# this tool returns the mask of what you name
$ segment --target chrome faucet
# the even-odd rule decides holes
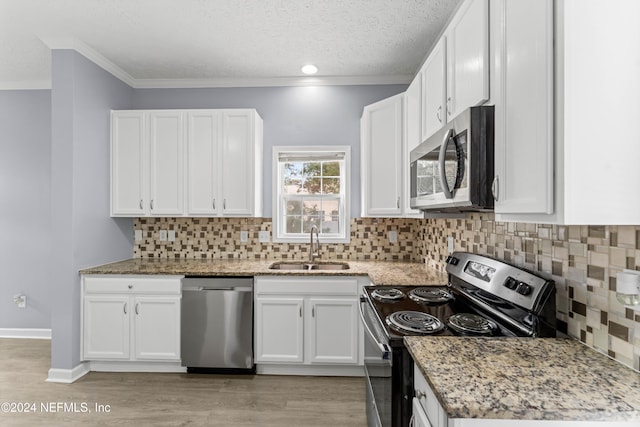
[[[319,230],[316,225],[312,225],[310,229],[310,239],[309,258],[309,262],[312,263],[314,262],[314,259],[320,256]],[[315,246],[314,243],[314,231],[315,233]]]

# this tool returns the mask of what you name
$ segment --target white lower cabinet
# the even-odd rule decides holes
[[[359,283],[357,278],[286,277],[271,276],[255,278],[255,358],[259,373],[300,373],[311,374],[316,373],[326,375],[359,374],[362,366],[361,347],[361,334],[358,316],[358,295]],[[307,370],[295,369],[308,366]],[[343,367],[358,368],[349,370]]]
[[[181,298],[181,276],[144,277],[122,276],[92,276],[83,276],[82,301],[82,361],[91,361],[132,362],[137,361],[160,362],[180,362],[180,320]],[[117,370],[117,364],[106,370]],[[136,370],[130,366],[127,370]]]

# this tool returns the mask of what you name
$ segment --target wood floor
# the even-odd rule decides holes
[[[0,404],[11,402],[16,405],[35,404],[35,413],[6,413],[6,403],[0,412],[0,426],[115,425],[160,426],[366,426],[364,384],[364,378],[276,376],[232,376],[185,374],[90,373],[73,384],[57,384],[45,382],[50,363],[50,340],[0,339]],[[109,412],[96,412],[97,405],[109,405]]]

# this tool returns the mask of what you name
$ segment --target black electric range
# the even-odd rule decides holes
[[[447,260],[448,283],[438,286],[367,286],[363,288],[360,304],[360,312],[365,331],[365,369],[367,384],[367,417],[369,426],[407,426],[411,415],[411,399],[413,395],[413,362],[404,345],[403,337],[409,335],[511,337],[555,337],[555,283],[537,274],[488,257],[456,251]]]

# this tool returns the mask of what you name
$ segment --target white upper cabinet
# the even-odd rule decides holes
[[[468,107],[484,104],[489,98],[489,11],[488,0],[468,0],[463,4],[454,17],[445,34],[447,48],[446,49],[447,75],[446,83],[447,89],[447,117],[450,119],[454,118]]]
[[[148,200],[146,200],[148,187],[147,162],[147,153],[145,113],[137,111],[123,111],[112,113],[111,130],[111,211],[113,216],[142,216],[147,212]]]
[[[466,0],[459,8],[443,35],[433,47],[419,73],[422,77],[421,106],[421,142],[425,140],[439,130],[450,120],[454,118],[467,108],[485,103],[489,98],[489,13],[488,0]]]
[[[217,215],[219,206],[221,202],[219,194],[220,178],[220,169],[218,165],[221,155],[221,134],[220,115],[217,111],[193,111],[187,114],[188,131],[187,146],[187,189],[187,198],[188,202],[187,214],[197,216],[212,216]]]
[[[553,0],[527,0],[523,1],[502,1],[494,3],[493,15],[502,25],[492,25],[492,36],[498,41],[495,45],[498,66],[495,71],[496,84],[493,94],[496,106],[495,133],[495,177],[493,187],[496,213],[544,213],[549,214],[553,212],[553,18]]]
[[[401,216],[402,212],[403,162],[402,150],[403,146],[403,93],[364,107],[361,122],[361,133],[362,217]]]
[[[236,110],[182,110],[112,111],[112,163],[111,216],[262,216],[262,120],[255,110],[240,109]]]
[[[227,216],[260,216],[262,212],[262,120],[254,110],[227,110],[223,113],[222,163],[220,165],[222,172],[222,215]]]
[[[179,111],[168,110],[149,113],[149,156],[150,190],[149,211],[151,215],[183,215],[183,177],[184,139],[183,113]]]
[[[506,76],[500,78],[504,93],[496,99],[496,107],[503,101],[502,123],[497,123],[497,131],[503,128],[501,137],[502,166],[498,173],[506,171],[503,183],[500,175],[496,220],[559,224],[634,225],[640,223],[640,192],[636,190],[640,179],[640,154],[640,62],[640,29],[633,20],[640,15],[640,1],[617,1],[609,7],[602,7],[602,2],[596,0],[564,1],[558,2],[533,0],[518,2],[499,0],[495,3],[504,20],[504,33],[499,41],[503,52],[497,56],[506,64]],[[550,82],[553,82],[553,108],[543,108],[548,102]],[[549,150],[550,131],[553,136],[553,155],[544,155]],[[552,28],[555,46],[551,51],[549,35]],[[551,72],[548,65],[550,50],[553,54]],[[494,24],[499,28],[502,24],[498,18]],[[518,111],[531,117],[518,116]],[[553,185],[548,185],[552,173]]]
[[[446,122],[446,63],[445,40],[443,37],[435,46],[426,61],[421,71],[423,80],[421,101],[422,99],[422,115],[421,142],[425,140],[443,126]]]
[[[410,209],[410,152],[420,144],[421,140],[422,91],[423,83],[423,77],[421,72],[414,79],[405,92],[404,103],[404,137],[402,155],[403,155],[402,166],[403,185],[402,202],[402,208],[405,216],[410,216],[423,217],[422,211]]]

